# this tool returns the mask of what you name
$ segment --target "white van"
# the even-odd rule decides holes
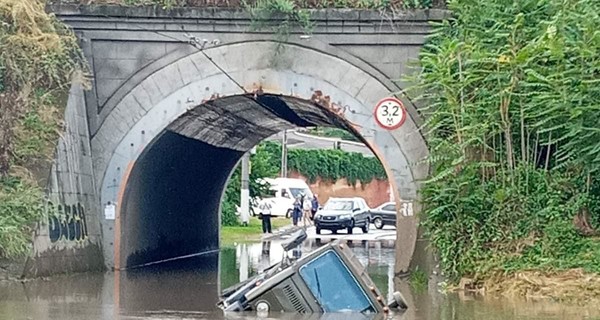
[[[281,216],[290,217],[293,209],[294,198],[302,194],[309,198],[314,197],[309,187],[304,180],[291,178],[266,178],[265,181],[270,184],[270,192],[269,196],[264,198],[271,201],[272,206],[271,213],[274,216]],[[255,207],[254,210],[255,214],[259,214],[259,209]],[[261,199],[256,199],[255,203],[259,203]]]

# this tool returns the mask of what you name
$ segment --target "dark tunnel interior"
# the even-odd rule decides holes
[[[321,126],[332,126],[353,131],[350,127],[331,111],[312,102],[296,98],[267,95],[257,97],[242,95],[208,101],[190,110],[170,124],[139,156],[128,177],[120,212],[120,239],[119,254],[121,268],[128,268],[218,249],[220,222],[219,210],[221,197],[228,177],[244,153],[266,138],[283,130],[298,127]]]
[[[218,212],[220,203],[222,188],[232,170],[243,153],[232,149],[220,148],[166,130],[139,159],[131,172],[122,217],[122,230],[128,230],[122,246],[121,259],[130,267],[218,248],[219,218],[217,214],[202,214],[206,212]]]

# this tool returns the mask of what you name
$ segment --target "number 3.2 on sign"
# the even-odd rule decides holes
[[[401,101],[395,98],[389,97],[390,98],[385,98],[379,101],[376,106],[374,112],[374,116],[376,121],[378,125],[388,130],[393,130],[399,128],[403,124],[406,119],[406,112],[404,107]]]

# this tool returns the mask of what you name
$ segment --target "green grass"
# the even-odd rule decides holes
[[[427,287],[428,283],[428,277],[426,273],[422,270],[420,270],[417,266],[417,269],[413,271],[410,275],[410,285],[416,293],[420,293],[425,291]]]
[[[223,226],[221,230],[221,243],[224,245],[242,242],[252,242],[260,240],[262,233],[262,221],[255,217],[251,217],[248,226]],[[271,218],[272,228],[273,232],[279,228],[292,224],[291,223],[290,219],[282,218]]]

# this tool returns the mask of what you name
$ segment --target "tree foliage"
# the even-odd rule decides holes
[[[251,164],[249,178],[249,186],[250,198],[259,197],[263,197],[269,192],[269,184],[259,183],[260,180],[268,177],[272,177],[277,175],[279,171],[277,167],[272,165],[272,155],[266,151],[264,145],[258,145],[255,154],[251,155],[250,160]],[[235,169],[228,182],[222,202],[222,217],[221,219],[222,225],[232,226],[238,224],[236,212],[236,206],[240,206],[241,174],[241,167],[239,164]]]
[[[560,268],[581,266],[599,272],[596,261],[582,258],[590,254],[590,242],[581,235],[594,232],[592,226],[600,216],[598,180],[600,165],[600,43],[600,0],[492,0],[488,1],[454,0],[448,4],[455,18],[438,24],[420,56],[422,70],[415,81],[418,85],[413,88],[428,107],[423,111],[427,120],[423,128],[430,145],[430,160],[434,174],[425,182],[422,198],[425,208],[423,221],[435,246],[439,249],[446,273],[455,279],[463,275],[484,275],[491,270],[513,271],[520,268]],[[558,240],[568,236],[568,241]]]
[[[366,157],[359,153],[333,149],[308,149],[292,148],[288,150],[288,170],[291,172],[296,172],[307,178],[312,183],[319,179],[325,181],[334,182],[341,179],[346,179],[350,185],[355,185],[359,182],[364,185],[375,179],[383,180],[387,179],[386,172],[378,159],[374,157]],[[272,155],[272,165],[280,169],[281,148],[281,144],[274,142],[264,142],[265,147]]]

